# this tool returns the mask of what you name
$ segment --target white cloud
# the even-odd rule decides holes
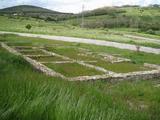
[[[144,6],[154,3],[160,4],[160,0],[133,0],[135,1],[131,0],[66,0],[68,1],[60,0],[56,0],[54,1],[58,1],[62,3],[64,3],[57,6],[53,6],[49,5],[47,7],[51,9],[53,9],[64,12],[64,11],[67,12],[75,12],[73,13],[81,12],[82,10],[82,5],[84,2],[85,6],[85,10],[89,10],[101,7],[108,6],[114,6],[127,5],[125,4],[130,5],[140,5]]]
[[[73,13],[81,12],[82,8],[82,5],[84,2],[85,6],[85,10],[89,10],[94,9],[100,7],[106,6],[110,6],[117,5],[117,6],[122,5],[127,5],[125,4],[134,5],[143,5],[156,4],[154,3],[160,4],[160,0],[0,0],[0,8],[11,6],[24,4],[35,5],[42,6],[40,7],[45,7],[50,9],[59,11],[64,12],[75,12]]]

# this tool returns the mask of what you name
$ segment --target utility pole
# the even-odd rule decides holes
[[[82,8],[82,16],[81,27],[84,28],[84,10],[85,6],[83,1]]]

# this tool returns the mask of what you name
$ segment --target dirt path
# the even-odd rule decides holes
[[[101,40],[90,39],[78,38],[73,37],[57,36],[46,35],[40,34],[36,34],[24,33],[12,32],[8,32],[0,31],[0,34],[15,34],[21,36],[32,37],[43,38],[51,40],[56,40],[70,42],[82,43],[91,44],[102,46],[106,46],[118,48],[123,49],[131,50],[136,51],[137,49],[136,45],[125,44],[123,43],[112,42]],[[160,54],[160,49],[153,48],[149,47],[140,46],[140,51],[143,52],[149,53]]]
[[[136,40],[143,40],[154,43],[159,44],[160,44],[160,40],[158,39],[149,38],[138,36],[132,35],[124,34],[124,37],[132,38]]]

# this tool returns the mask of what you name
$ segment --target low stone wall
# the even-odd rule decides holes
[[[160,70],[160,66],[158,65],[146,63],[145,62],[144,66],[149,67],[155,69]]]
[[[105,73],[112,74],[114,73],[103,68],[89,64],[85,63],[85,62],[72,59],[68,57],[57,54],[53,52],[51,52],[41,49],[42,51],[48,54],[52,55],[63,58],[63,59],[72,61],[79,64],[84,66],[87,67],[92,68],[98,71],[104,72]],[[84,78],[83,75],[82,78]],[[72,78],[71,77],[71,79],[72,79]]]
[[[59,73],[56,72],[42,64],[36,61],[35,61],[32,59],[28,57],[23,56],[24,59],[28,62],[35,68],[40,71],[46,74],[47,75],[56,77],[60,77],[64,79],[65,79],[65,77]]]
[[[115,57],[115,56],[104,53],[98,54],[101,56],[106,60],[111,61],[109,62],[114,63],[126,62],[130,62],[132,60],[120,57]]]
[[[4,43],[1,43],[1,46],[7,50],[11,53],[15,55],[22,55],[19,53],[15,50],[10,47]]]
[[[147,80],[156,79],[160,78],[160,71],[158,70],[152,70],[154,71],[144,72],[145,73],[140,72],[136,74],[125,74],[127,75],[123,74],[125,75],[114,76],[110,78],[106,79],[109,80],[110,82],[121,81],[128,80],[132,81],[139,80]],[[104,80],[106,80],[105,78]]]
[[[153,71],[141,73],[142,72],[136,73],[124,74],[120,74],[104,75],[88,76],[77,77],[68,79],[68,80],[73,81],[94,81],[98,80],[110,82],[126,81],[126,80],[130,81],[141,80],[147,80],[156,79],[160,78],[160,71],[156,70],[153,70]]]
[[[66,77],[65,77],[59,73],[56,72],[42,64],[24,55],[23,55],[12,48],[7,45],[3,43],[1,43],[1,46],[10,52],[10,53],[21,56],[22,57],[28,62],[36,69],[46,74],[47,75],[56,77],[60,77],[64,79],[66,79]]]
[[[121,74],[116,73],[108,71],[100,67],[99,67],[84,63],[83,61],[77,61],[64,56],[59,55],[52,52],[51,52],[44,50],[42,51],[46,53],[46,55],[57,56],[58,56],[65,59],[66,60],[70,60],[67,62],[75,62],[84,66],[96,69],[97,70],[102,71],[106,74],[101,75],[89,76],[81,76],[73,78],[68,78],[59,73],[58,73],[42,64],[41,63],[36,61],[32,59],[27,56],[23,55],[7,45],[3,43],[1,43],[1,46],[10,52],[16,55],[20,55],[21,56],[28,62],[36,69],[46,74],[47,75],[56,77],[60,77],[66,80],[73,81],[94,81],[99,80],[112,82],[128,80],[147,80],[155,78],[160,78],[160,66],[158,65],[151,64],[145,63],[144,66],[146,66],[154,69],[155,70],[147,71],[142,71],[129,73]]]

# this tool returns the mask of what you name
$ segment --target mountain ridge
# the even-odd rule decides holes
[[[45,8],[37,6],[29,5],[17,5],[19,6],[14,6],[1,9],[0,10],[1,13],[9,13],[7,14],[11,13],[9,14],[22,12],[25,13],[45,13],[60,14],[66,14],[68,13],[64,13],[56,11],[55,11]]]

